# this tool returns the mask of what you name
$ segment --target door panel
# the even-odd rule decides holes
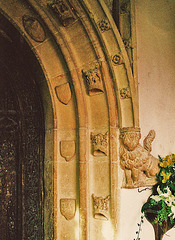
[[[18,57],[18,55],[13,53],[13,49],[9,50],[9,47],[5,54],[9,53],[2,58],[0,55],[0,61],[5,65],[4,67],[0,66],[0,240],[39,240],[44,239],[43,232],[43,172],[44,150],[44,120],[40,94],[37,87],[30,69],[26,69],[26,63]],[[11,62],[7,60],[10,58],[10,54],[12,55]]]
[[[20,218],[21,220],[20,205],[19,197],[21,188],[19,185],[20,183],[21,173],[19,170],[19,144],[20,146],[19,137],[19,132],[18,111],[16,103],[11,90],[8,83],[4,77],[1,77],[0,88],[0,239],[9,240],[20,239],[21,223]]]

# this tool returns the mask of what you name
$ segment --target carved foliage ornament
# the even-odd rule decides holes
[[[159,171],[159,160],[154,157],[150,154],[151,148],[151,144],[155,136],[155,131],[151,130],[144,141],[144,147],[142,147],[139,143],[139,141],[141,137],[140,128],[135,128],[129,127],[131,128],[123,128],[119,131],[121,132],[120,137],[121,141],[120,150],[120,165],[123,170],[124,170],[125,176],[125,180],[123,186],[123,187],[130,188],[145,186],[151,186],[155,184],[156,183],[155,179],[156,175]]]
[[[101,78],[100,70],[98,66],[95,67],[95,68],[87,70],[87,71],[82,70],[82,72],[85,78],[88,90],[90,96],[102,93],[104,92],[103,85]]]
[[[105,134],[100,133],[96,135],[91,134],[92,146],[93,155],[96,156],[101,156],[106,155],[107,157],[108,151],[108,132]]]
[[[96,197],[93,193],[92,198],[93,198],[94,212],[94,218],[97,219],[104,220],[108,220],[109,218],[109,201],[110,197],[109,194],[106,198],[100,197]]]
[[[132,42],[131,38],[127,39],[123,39],[124,47],[125,45],[126,50],[130,50],[128,49],[132,48]]]
[[[60,199],[60,208],[61,214],[67,219],[65,220],[70,220],[74,218],[76,210],[76,200],[74,199],[64,198],[66,199]]]
[[[53,0],[48,3],[48,5],[52,10],[56,15],[57,13],[57,15],[61,22],[64,27],[65,25],[65,27],[70,23],[76,19],[76,15],[74,14],[74,10],[73,8],[68,1],[64,0]]]
[[[46,34],[44,29],[41,24],[37,19],[33,17],[28,15],[24,15],[22,18],[23,25],[25,30],[29,35],[31,38],[37,42],[43,42],[46,38]]]
[[[129,86],[128,88],[126,88],[120,89],[120,95],[121,99],[126,99],[131,98],[131,94]]]
[[[100,28],[102,32],[108,31],[111,27],[108,21],[109,20],[102,19],[104,20],[102,20],[98,23],[99,27]]]

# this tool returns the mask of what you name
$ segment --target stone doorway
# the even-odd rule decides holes
[[[44,207],[43,203],[44,195],[44,182],[43,177],[44,173],[43,169],[44,159],[44,116],[41,96],[36,81],[38,69],[34,61],[26,43],[16,30],[2,15],[0,19],[1,32],[0,37],[0,203],[0,239],[7,240],[12,240],[16,239],[21,240],[27,239],[40,240],[44,238]]]

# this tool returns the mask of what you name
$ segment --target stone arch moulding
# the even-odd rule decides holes
[[[65,0],[61,1],[43,0],[39,1],[29,0],[24,2],[21,0],[15,1],[10,0],[0,3],[1,11],[18,30],[28,43],[38,60],[44,72],[52,101],[54,120],[54,127],[49,129],[46,135],[46,150],[54,153],[54,166],[53,170],[54,188],[54,238],[50,231],[50,227],[47,221],[52,213],[47,212],[47,205],[45,212],[45,239],[64,239],[64,236],[73,239],[92,239],[92,235],[99,239],[105,236],[104,229],[111,226],[112,238],[116,239],[119,228],[120,200],[120,188],[122,184],[122,176],[119,165],[119,127],[139,127],[138,114],[137,84],[134,82],[128,57],[123,43],[110,14],[105,4],[100,0],[85,0]],[[92,195],[99,199],[107,198],[110,203],[105,211],[107,221],[100,222],[93,217],[93,200]],[[45,198],[45,203],[49,205],[49,182],[45,174]],[[95,156],[92,151],[93,144],[98,145]],[[45,93],[43,101],[47,104],[49,96]],[[53,171],[48,162],[44,170]],[[46,106],[45,119],[49,118],[49,112]],[[98,137],[92,142],[91,135]],[[52,132],[53,138],[47,137]],[[104,211],[103,206],[98,211]],[[98,234],[94,228],[99,228]]]

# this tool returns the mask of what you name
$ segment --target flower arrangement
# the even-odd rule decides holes
[[[172,155],[168,155],[162,159],[159,155],[159,159],[160,163],[159,162],[160,171],[157,175],[157,184],[153,186],[151,195],[148,199],[146,203],[142,206],[142,211],[147,219],[153,226],[155,231],[156,239],[162,239],[162,238],[166,231],[167,231],[172,228],[175,224],[175,154],[170,154]]]

